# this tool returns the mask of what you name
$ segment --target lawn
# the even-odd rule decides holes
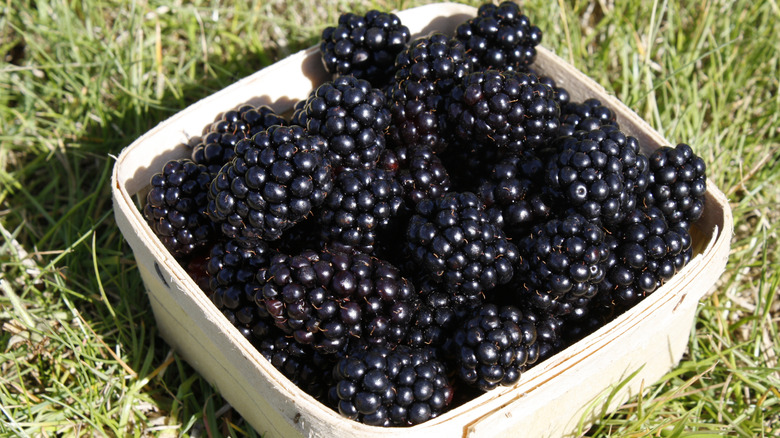
[[[161,340],[131,251],[114,222],[109,181],[116,155],[143,133],[190,104],[290,54],[317,43],[322,28],[336,22],[340,12],[405,9],[425,1],[270,0],[249,2],[114,1],[8,0],[0,8],[0,317],[0,436],[257,436],[207,382]],[[687,352],[678,366],[636,398],[582,431],[582,435],[623,437],[780,436],[780,342],[778,338],[780,271],[780,33],[777,1],[705,0],[701,2],[537,0],[522,2],[525,13],[544,31],[543,44],[601,83],[674,144],[685,141],[707,162],[709,179],[727,195],[734,215],[735,230],[727,270],[698,309]]]

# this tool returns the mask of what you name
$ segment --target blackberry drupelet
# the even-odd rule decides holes
[[[702,158],[696,155],[688,144],[681,143],[674,147],[664,146],[658,149],[649,156],[649,181],[647,189],[642,196],[643,205],[654,206],[661,210],[670,226],[678,226],[688,229],[690,225],[701,217],[704,209],[706,186],[706,166]]]
[[[569,92],[565,88],[558,86],[555,80],[548,76],[541,75],[536,74],[540,82],[549,86],[553,91],[553,96],[554,100],[558,103],[561,110],[561,114],[563,114],[563,108],[570,103],[571,98]]]
[[[493,304],[485,304],[479,308],[474,310],[472,314],[453,335],[453,345],[455,357],[456,373],[461,380],[484,391],[490,390],[500,385],[507,386],[514,384],[519,380],[522,371],[538,359],[537,331],[535,325],[524,317],[523,313],[516,306],[497,306]]]
[[[266,105],[256,106],[246,104],[241,106],[237,109],[225,112],[218,120],[208,127],[202,138],[201,142],[194,146],[191,155],[193,161],[207,166],[212,175],[216,175],[223,165],[230,161],[235,154],[234,148],[239,139],[252,137],[257,133],[274,125],[287,125],[288,123],[284,117],[275,113],[273,109]]]
[[[600,221],[607,225],[620,223],[626,215],[636,207],[638,195],[646,189],[648,182],[648,159],[641,153],[637,138],[626,135],[615,126],[603,125],[599,128],[591,131],[576,131],[573,136],[559,138],[556,145],[558,150],[548,161],[546,179],[549,192],[553,199],[565,207],[570,207],[590,220]]]
[[[428,36],[413,41],[408,48],[399,54],[395,61],[396,73],[388,87],[387,98],[393,121],[389,127],[388,138],[391,144],[396,147],[410,147],[427,146],[438,152],[446,147],[439,115],[444,113],[444,98],[463,77],[471,72],[471,65],[466,57],[465,49],[460,42],[441,33],[434,33]]]
[[[605,230],[596,222],[590,221],[578,213],[560,218],[555,217],[534,227],[529,234],[516,240],[519,255],[512,284],[521,300],[535,308],[559,316],[572,312],[572,303],[581,298],[590,299],[598,293],[598,285],[606,275],[604,264],[609,256],[608,249],[604,243]]]
[[[440,199],[420,201],[416,207],[416,212],[410,219],[406,234],[408,251],[411,256],[432,279],[445,285],[454,296],[473,297],[484,293],[500,284],[508,283],[514,273],[512,265],[517,256],[517,249],[505,236],[502,230],[489,219],[479,198],[471,192],[450,192]]]
[[[322,84],[313,91],[304,104],[299,105],[292,118],[295,123],[306,127],[310,134],[318,134],[326,140],[327,146],[326,156],[338,173],[341,169],[374,168],[386,144],[385,132],[390,122],[390,114],[385,105],[386,101],[384,93],[380,90],[372,87],[369,82],[350,76],[344,76]]]
[[[161,171],[151,177],[151,188],[146,197],[146,203],[143,209],[143,215],[155,234],[172,254],[179,259],[206,245],[215,233],[214,226],[208,218],[205,211],[208,200],[207,194],[211,176],[205,166],[197,164],[188,159],[178,159],[167,162]]]
[[[344,13],[339,17],[338,25],[325,28],[322,33],[320,46],[322,62],[328,72],[337,76],[351,75],[369,81],[376,86],[382,86],[393,76],[395,58],[406,46],[410,39],[410,31],[395,14],[371,10],[362,16],[352,13]]]
[[[573,135],[575,131],[581,130],[588,131],[594,130],[604,125],[608,125],[619,127],[616,118],[616,114],[608,107],[602,104],[600,100],[593,98],[589,98],[582,102],[570,102],[561,106],[561,117],[560,127],[558,133],[559,136],[569,136]]]
[[[274,258],[267,270],[261,270],[256,277],[263,287],[255,300],[263,304],[277,326],[300,343],[310,345],[316,350],[324,354],[334,354],[345,349],[350,339],[360,338],[368,343],[394,345],[403,341],[408,326],[418,305],[418,301],[413,285],[402,276],[398,269],[389,263],[362,253],[343,253],[324,250],[320,251],[306,251],[294,256],[279,255]]]
[[[692,241],[687,229],[675,225],[669,226],[662,211],[655,207],[636,209],[629,215],[619,229],[614,231],[617,239],[616,255],[617,261],[607,274],[607,279],[612,287],[609,291],[618,311],[625,310],[656,290],[687,264],[692,256]]]
[[[553,90],[550,86],[540,82],[535,75],[512,71],[487,70],[474,72],[468,75],[452,90],[447,99],[446,114],[449,138],[450,142],[459,142],[476,148],[483,147],[501,148],[513,153],[545,146],[558,130],[560,109]]]
[[[458,26],[456,30],[456,37],[464,43],[475,69],[492,69],[526,71],[536,58],[536,46],[542,41],[542,31],[536,26],[531,23],[528,17],[522,14],[518,5],[510,1],[505,1],[497,6],[487,3],[479,7],[476,17],[472,18]]]
[[[334,407],[343,416],[366,424],[380,426],[412,426],[436,417],[448,407],[453,395],[453,389],[447,377],[447,371],[443,363],[437,359],[432,349],[424,348],[414,348],[402,345],[393,349],[375,345],[352,352],[338,362],[333,369],[334,384],[330,392]]]
[[[336,176],[333,187],[317,214],[318,221],[321,226],[320,234],[322,239],[333,248],[340,248],[344,250],[357,250],[362,252],[371,253],[378,233],[388,228],[390,222],[398,213],[403,203],[403,189],[393,174],[380,169],[364,169],[346,170]]]
[[[262,240],[270,241],[279,239],[284,231],[312,214],[312,210],[322,204],[333,183],[330,163],[322,157],[322,137],[307,134],[303,128],[295,125],[287,127],[275,125],[255,135],[252,140],[244,139],[238,142],[235,149],[236,155],[216,176],[209,187],[208,214],[218,225],[225,236],[251,242]]]

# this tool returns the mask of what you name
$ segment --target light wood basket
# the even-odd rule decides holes
[[[578,427],[603,414],[605,400],[611,400],[605,411],[609,412],[663,376],[679,361],[687,346],[699,300],[709,292],[725,268],[734,224],[725,195],[708,180],[704,215],[692,230],[695,252],[691,262],[670,281],[638,305],[579,342],[525,372],[514,387],[500,387],[423,424],[408,428],[380,428],[349,421],[311,397],[278,372],[223,316],[154,235],[138,210],[151,178],[168,160],[188,156],[187,148],[219,114],[245,103],[270,105],[278,112],[285,112],[327,78],[316,47],[298,53],[245,78],[196,103],[156,126],[122,151],[113,169],[112,190],[116,221],[134,253],[162,337],[217,389],[223,396],[263,437],[307,437],[380,438],[402,433],[405,438],[522,436],[527,437],[557,437],[571,435]],[[669,143],[632,111],[591,79],[546,49],[539,47],[535,68],[569,91],[573,100],[595,97],[614,109],[623,131],[638,138],[646,154]],[[474,7],[441,2],[396,13],[416,38],[435,30],[451,34],[456,26],[477,13]]]

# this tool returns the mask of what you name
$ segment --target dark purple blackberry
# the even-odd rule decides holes
[[[536,54],[536,47],[541,42],[542,32],[537,26],[532,25],[528,17],[522,14],[518,5],[510,1],[505,1],[497,6],[493,4],[487,3],[479,7],[477,16],[461,24],[456,30],[456,38],[463,41],[476,69],[493,69],[526,71],[534,61]]]
[[[657,207],[662,211],[669,225],[673,226],[677,225],[687,229],[690,225],[701,217],[704,209],[706,186],[706,166],[702,158],[696,155],[688,144],[680,143],[674,148],[665,146],[658,149],[649,156],[649,181],[647,189],[642,196],[643,205]]]
[[[324,29],[321,35],[320,49],[323,64],[328,72],[334,75],[350,75],[370,81],[376,86],[383,86],[394,74],[394,61],[398,53],[404,49],[410,38],[410,31],[395,14],[371,10],[362,16],[352,13],[344,13],[339,18],[337,26],[330,26]]]
[[[457,297],[449,293],[442,284],[431,281],[427,278],[423,278],[416,282],[420,291],[420,305],[408,330],[405,344],[415,347],[429,346],[435,348],[442,348],[450,340],[453,330],[472,313],[474,308],[479,307],[482,303],[482,297],[472,299],[464,302],[458,302]]]
[[[212,175],[216,175],[223,165],[230,161],[235,154],[234,147],[240,139],[249,138],[273,125],[287,125],[288,123],[283,117],[275,113],[273,109],[266,105],[257,106],[249,105],[242,105],[238,109],[225,112],[219,119],[207,128],[200,142],[194,146],[191,155],[192,161],[207,166]]]
[[[486,304],[474,310],[472,316],[468,319],[453,334],[453,344],[457,376],[463,381],[484,391],[490,390],[500,385],[509,386],[517,383],[523,370],[538,360],[539,350],[536,327],[532,321],[527,320],[519,309],[513,306],[497,306],[493,304]]]
[[[489,219],[479,198],[472,193],[449,192],[442,198],[420,201],[416,207],[416,212],[409,221],[406,237],[409,254],[433,280],[444,284],[452,294],[468,297],[472,297],[486,292],[500,284],[506,283],[512,278],[513,272],[512,264],[517,256],[517,249],[505,236],[502,230]]]
[[[661,210],[655,207],[635,209],[615,232],[617,240],[616,254],[617,258],[616,264],[607,272],[607,280],[612,287],[609,292],[618,310],[625,310],[656,290],[684,267],[692,257],[692,241],[687,229],[677,226],[669,226]]]
[[[561,106],[561,117],[560,127],[558,133],[559,136],[571,136],[576,131],[580,130],[589,131],[597,129],[604,125],[608,125],[619,127],[615,113],[608,107],[602,104],[600,100],[593,98],[589,98],[582,102],[571,102]]]
[[[548,76],[540,75],[537,74],[539,81],[544,84],[549,86],[553,91],[553,96],[554,100],[558,103],[561,110],[561,114],[563,114],[563,108],[570,103],[571,98],[569,92],[565,88],[558,86],[555,80]]]
[[[388,228],[390,222],[398,213],[403,203],[403,189],[393,174],[380,169],[365,169],[347,170],[337,175],[332,189],[316,215],[321,228],[320,237],[332,247],[371,253],[378,233]]]
[[[322,204],[333,183],[330,164],[322,155],[322,138],[307,134],[301,126],[284,127],[276,125],[255,135],[251,140],[245,139],[238,142],[235,149],[236,155],[216,176],[209,187],[208,213],[228,238],[236,238],[250,242],[260,240],[269,241],[279,239],[284,231],[312,214],[312,210]]]
[[[343,169],[374,168],[385,146],[385,131],[390,122],[390,114],[385,105],[385,95],[380,89],[373,88],[369,82],[350,76],[344,76],[321,85],[313,91],[306,101],[293,115],[294,122],[306,127],[309,133],[321,135],[327,142],[327,157],[337,172]]]
[[[408,48],[399,54],[395,62],[396,72],[387,92],[389,106],[392,116],[392,121],[388,134],[389,141],[396,147],[410,147],[427,146],[438,152],[446,146],[439,122],[440,114],[444,114],[444,98],[456,84],[467,74],[471,72],[471,65],[466,57],[465,49],[460,42],[441,33],[436,33],[413,41]]]
[[[436,417],[448,407],[453,395],[453,389],[447,377],[447,371],[443,363],[437,360],[433,350],[426,348],[414,348],[402,345],[392,349],[382,346],[371,346],[359,349],[340,360],[333,368],[334,385],[331,390],[331,398],[335,408],[344,417],[370,425],[383,426],[412,426]]]
[[[437,155],[428,147],[420,147],[411,148],[400,148],[396,149],[398,160],[397,177],[403,189],[405,199],[411,208],[418,202],[424,199],[436,199],[442,197],[450,188],[450,180],[448,172]]]
[[[534,226],[550,218],[552,210],[550,201],[544,194],[542,189],[544,178],[544,162],[531,151],[527,151],[517,156],[511,156],[502,160],[493,166],[486,181],[481,185],[478,194],[485,204],[489,217],[495,218],[508,235],[518,236],[526,233]]]
[[[570,207],[590,220],[600,221],[607,225],[620,223],[624,217],[636,207],[638,195],[645,191],[648,182],[647,159],[640,151],[638,140],[621,132],[616,126],[603,125],[596,130],[575,132],[573,136],[559,138],[556,145],[558,150],[548,161],[546,180],[549,192],[553,199],[565,207]]]
[[[473,147],[484,147],[501,148],[513,153],[545,146],[556,133],[559,125],[559,106],[552,88],[540,82],[535,75],[511,71],[486,70],[474,72],[468,75],[452,90],[447,99],[447,129],[450,141],[464,143]]]
[[[146,203],[143,209],[143,215],[155,234],[175,257],[180,258],[189,254],[199,247],[204,247],[214,235],[214,226],[208,218],[205,210],[208,200],[207,195],[211,176],[205,166],[197,164],[188,159],[179,159],[167,162],[160,173],[155,174],[151,179],[151,188],[146,197]]]
[[[302,344],[312,345],[316,350],[324,354],[331,354],[343,351],[350,339],[360,338],[369,343],[380,344],[398,344],[403,340],[418,303],[414,287],[389,263],[362,253],[345,254],[325,250],[321,251],[307,251],[295,256],[276,256],[267,270],[261,270],[257,276],[263,287],[256,299],[262,303],[279,328]]]
[[[608,249],[604,242],[605,233],[602,227],[578,214],[571,214],[561,219],[555,218],[533,228],[530,234],[516,240],[519,256],[512,285],[523,300],[535,308],[546,311],[554,315],[564,315],[572,312],[572,304],[582,298],[589,299],[598,293],[598,285],[603,279],[605,275],[604,265],[609,255]]]
[[[209,278],[209,289],[212,294],[212,300],[219,309],[225,311],[235,311],[245,301],[253,302],[255,293],[260,288],[255,281],[257,271],[267,267],[276,251],[269,247],[267,243],[260,241],[248,246],[243,242],[229,239],[216,242],[210,249],[205,268]]]

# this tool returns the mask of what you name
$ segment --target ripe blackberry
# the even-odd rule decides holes
[[[468,319],[454,333],[453,340],[458,377],[465,382],[486,392],[500,385],[507,386],[517,383],[523,370],[538,359],[537,331],[535,325],[526,319],[520,310],[513,306],[497,306],[493,304],[485,304],[474,311],[473,316]]]
[[[578,214],[571,214],[562,218],[554,218],[534,227],[529,234],[517,240],[519,258],[513,284],[522,299],[536,309],[547,311],[554,315],[561,315],[571,313],[572,303],[581,298],[589,299],[598,293],[598,283],[602,281],[606,273],[603,264],[609,255],[608,250],[604,243],[604,231],[601,226]]]
[[[456,38],[463,41],[470,56],[475,69],[492,69],[526,71],[534,61],[537,52],[535,48],[541,42],[542,32],[537,26],[532,25],[528,17],[522,14],[518,5],[510,1],[505,1],[497,6],[487,3],[479,7],[476,17],[470,19],[456,28]]]
[[[367,80],[378,86],[385,84],[394,74],[394,61],[398,53],[405,48],[410,39],[410,31],[395,14],[371,10],[362,16],[352,13],[344,13],[339,17],[338,25],[325,28],[322,33],[320,46],[322,62],[328,72],[334,75],[350,75]]]
[[[211,177],[206,167],[195,163],[188,159],[178,159],[167,162],[161,171],[151,177],[151,188],[146,197],[146,203],[143,209],[143,215],[155,234],[174,257],[181,258],[206,245],[214,234],[214,228],[205,211],[208,200],[207,195]]]
[[[383,426],[412,426],[436,417],[447,408],[452,398],[453,390],[447,376],[447,371],[443,363],[437,360],[433,350],[425,348],[415,348],[401,345],[393,349],[382,346],[371,346],[359,349],[340,360],[333,368],[334,385],[331,390],[331,400],[342,416],[370,425]]]
[[[313,209],[321,205],[332,185],[332,176],[329,162],[322,157],[322,139],[318,136],[308,135],[301,126],[284,127],[276,125],[255,135],[252,140],[244,139],[238,142],[235,149],[236,157],[219,172],[209,187],[208,212],[212,220],[218,223],[223,234],[230,238],[236,238],[248,241],[264,240],[269,241],[279,239],[284,231],[311,214]]]
[[[365,169],[347,170],[337,175],[332,189],[316,215],[321,226],[321,238],[333,247],[371,253],[378,233],[387,228],[403,204],[403,189],[393,174],[380,169]]]
[[[692,241],[687,229],[675,225],[669,226],[662,211],[654,207],[636,209],[628,216],[620,228],[616,230],[617,246],[616,251],[617,261],[607,274],[607,278],[612,286],[611,297],[618,310],[625,310],[656,290],[687,264],[692,256]]]
[[[318,134],[326,140],[327,151],[326,156],[338,172],[343,168],[374,168],[385,146],[385,131],[390,122],[390,114],[385,105],[385,95],[381,90],[372,87],[369,82],[350,76],[344,76],[325,83],[316,88],[293,115],[293,122],[306,127],[310,134]]]
[[[553,96],[554,100],[558,103],[561,110],[561,114],[563,114],[563,108],[570,103],[571,98],[569,92],[564,88],[558,86],[555,80],[548,76],[541,75],[536,74],[540,82],[549,86],[553,91]]]
[[[387,92],[388,104],[392,117],[392,122],[389,128],[388,137],[392,145],[399,147],[404,146],[409,147],[427,146],[438,152],[446,146],[441,130],[439,115],[444,113],[444,96],[467,74],[471,72],[471,65],[466,57],[465,49],[462,43],[441,33],[434,33],[426,37],[420,38],[412,42],[409,47],[398,55],[395,62],[396,72]]]
[[[582,102],[571,102],[561,106],[561,117],[560,127],[558,133],[559,136],[569,136],[573,135],[575,131],[582,130],[589,131],[597,129],[604,125],[608,125],[619,127],[616,118],[616,114],[608,107],[602,104],[600,100],[593,98],[589,98]]]
[[[602,125],[599,129],[588,131],[576,131],[573,136],[560,138],[557,142],[557,152],[548,161],[546,180],[551,196],[562,205],[569,206],[588,219],[601,221],[606,225],[620,223],[625,216],[636,207],[638,195],[645,191],[648,182],[647,159],[640,151],[638,140],[621,132],[616,126]]]
[[[512,71],[487,70],[474,72],[464,77],[448,96],[446,117],[451,141],[486,147],[501,148],[514,153],[545,146],[558,129],[560,109],[553,90],[534,75]]]
[[[420,296],[420,305],[408,330],[405,344],[414,347],[429,346],[435,348],[443,348],[450,338],[453,330],[472,313],[474,308],[482,304],[482,297],[463,302],[458,302],[457,297],[452,295],[439,283],[434,282],[426,277],[417,282]]]
[[[643,205],[654,206],[661,210],[670,226],[677,225],[687,229],[690,225],[701,217],[704,209],[706,186],[706,166],[702,158],[696,155],[688,144],[681,143],[673,148],[667,146],[661,147],[649,156],[649,181],[647,189],[642,196]]]
[[[271,258],[275,252],[266,242],[258,241],[251,245],[247,245],[240,241],[227,239],[216,242],[210,249],[205,268],[209,278],[209,289],[212,294],[212,300],[219,309],[225,311],[236,311],[244,301],[253,303],[253,298],[259,287],[255,280],[257,271],[268,266]]]
[[[267,105],[255,106],[247,104],[226,112],[215,122],[207,128],[200,142],[194,146],[191,155],[192,161],[207,166],[212,175],[216,175],[223,165],[230,161],[235,154],[234,147],[240,139],[253,137],[257,133],[274,125],[288,125],[287,121]]]
[[[412,257],[433,280],[443,283],[455,295],[471,297],[481,294],[500,284],[506,283],[512,278],[513,272],[512,264],[517,256],[517,249],[505,236],[502,230],[489,219],[480,200],[472,193],[448,192],[444,197],[433,200],[423,200],[416,205],[416,212],[410,219],[406,235],[408,251]]]
[[[300,343],[310,345],[322,354],[332,354],[343,350],[351,338],[361,338],[366,342],[378,344],[399,344],[404,338],[406,329],[418,304],[414,288],[400,273],[397,268],[386,262],[361,253],[348,254],[324,250],[320,251],[307,251],[295,256],[277,255],[266,270],[262,270],[256,275],[263,287],[255,300],[262,303],[279,328]]]
[[[442,197],[450,188],[450,179],[447,170],[438,156],[434,153],[430,147],[421,146],[412,148],[397,148],[398,166],[397,177],[403,189],[404,197],[411,208],[418,202],[424,199],[436,199]]]
[[[551,203],[543,193],[544,161],[529,150],[517,156],[511,156],[502,160],[493,166],[486,181],[481,185],[478,192],[480,197],[485,204],[489,217],[495,218],[508,235],[518,236],[530,231],[531,227],[544,221],[551,216]]]

